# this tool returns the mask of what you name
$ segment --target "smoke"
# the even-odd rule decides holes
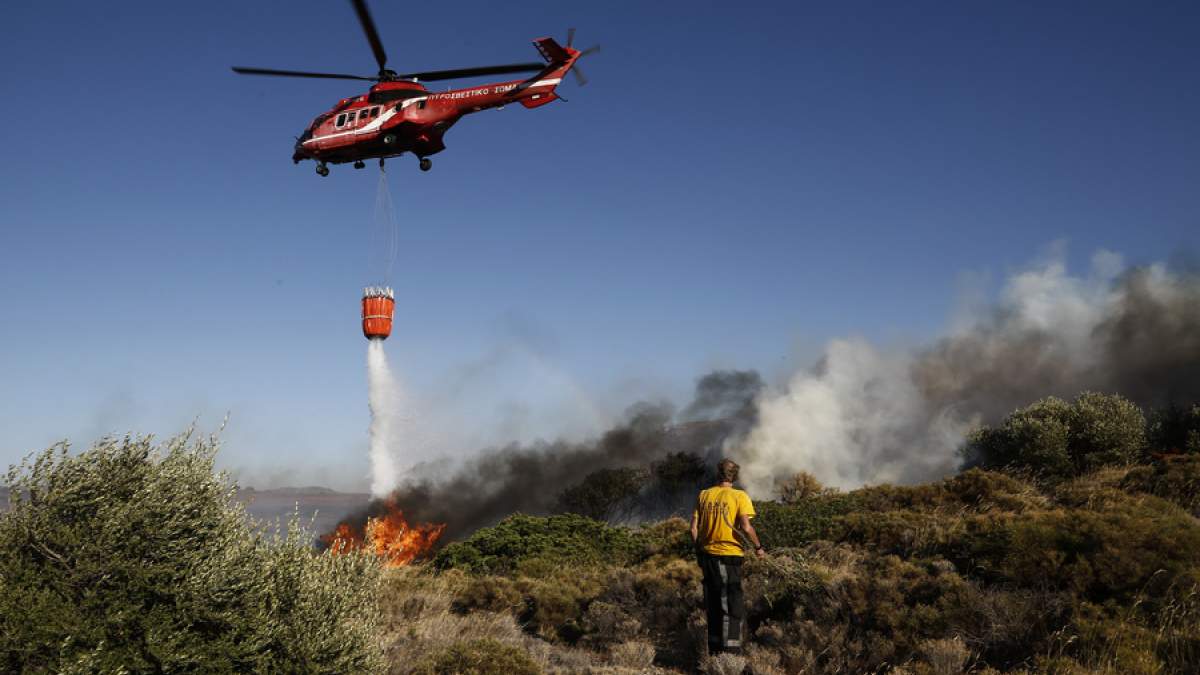
[[[399,449],[400,436],[408,426],[404,417],[405,403],[401,387],[390,369],[383,346],[383,340],[373,339],[368,341],[367,360],[369,403],[371,418],[369,430],[369,453],[371,472],[371,494],[375,497],[385,496],[397,487],[400,475]]]
[[[377,344],[372,350],[372,457],[376,496],[389,492],[411,522],[447,523],[445,541],[451,541],[512,513],[545,514],[554,511],[559,494],[600,469],[645,468],[677,452],[692,453],[711,466],[722,454],[739,460],[743,485],[757,498],[772,497],[776,480],[806,470],[828,485],[851,488],[872,482],[915,483],[951,474],[962,464],[958,453],[969,430],[978,424],[997,422],[1012,410],[1049,395],[1070,398],[1085,390],[1122,393],[1143,406],[1200,400],[1200,281],[1158,265],[1128,269],[1114,253],[1096,253],[1087,274],[1071,275],[1061,254],[1052,255],[1007,279],[996,299],[955,317],[946,335],[918,348],[888,349],[858,338],[832,340],[815,366],[793,374],[782,387],[766,388],[757,372],[717,371],[698,379],[694,399],[678,414],[665,402],[636,404],[610,430],[589,441],[537,442],[496,447],[454,464],[449,460],[415,466],[400,480],[387,438],[398,434],[395,413],[402,405]],[[355,518],[364,518],[381,510],[378,503]]]
[[[694,399],[680,415],[681,421],[694,421],[730,418],[752,423],[756,415],[754,404],[756,396],[764,389],[764,384],[760,375],[754,371],[716,371],[701,378],[697,383]]]
[[[923,481],[952,473],[959,464],[958,451],[972,426],[996,422],[1013,409],[1049,395],[1069,398],[1088,390],[1120,393],[1145,406],[1200,399],[1200,285],[1195,277],[1176,274],[1161,265],[1126,270],[1118,255],[1103,251],[1094,255],[1088,275],[1071,276],[1060,253],[1009,278],[996,304],[960,318],[956,328],[927,348],[902,351],[882,349],[859,339],[834,339],[815,368],[794,374],[782,390],[766,392],[757,399],[758,422],[746,436],[727,440],[726,451],[742,463],[742,478],[751,493],[761,498],[771,495],[776,480],[802,470],[831,485],[849,489],[866,483]]]
[[[697,384],[697,400],[687,407],[688,421],[679,423],[671,405],[665,402],[639,403],[629,408],[620,422],[596,439],[581,442],[561,441],[516,444],[490,449],[449,468],[444,463],[420,465],[411,470],[408,477],[390,496],[410,522],[446,523],[445,542],[496,522],[510,513],[547,514],[555,509],[560,492],[600,469],[631,467],[643,468],[674,453],[688,452],[714,463],[726,438],[749,426],[747,418],[726,415],[730,410],[747,415],[762,385],[758,374],[721,370],[701,378]],[[349,520],[361,520],[381,512],[386,508],[380,500]],[[704,410],[723,417],[704,416]]]

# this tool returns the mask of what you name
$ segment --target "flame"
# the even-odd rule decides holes
[[[332,532],[322,536],[322,540],[335,555],[361,550],[372,552],[389,567],[405,566],[418,557],[430,552],[445,530],[446,525],[429,523],[410,525],[401,511],[391,499],[384,502],[385,511],[382,515],[370,517],[366,520],[365,526],[360,529],[345,521],[341,522]]]

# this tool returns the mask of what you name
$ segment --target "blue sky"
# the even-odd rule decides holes
[[[855,334],[888,344],[928,340],[947,323],[963,275],[1005,275],[1061,239],[1077,264],[1102,247],[1138,263],[1191,255],[1200,243],[1199,10],[1194,3],[641,3],[375,3],[373,12],[395,69],[420,70],[533,60],[531,39],[578,26],[578,44],[604,47],[583,63],[591,83],[561,89],[570,101],[530,111],[516,106],[464,118],[426,175],[407,157],[388,165],[402,241],[391,283],[397,288],[397,326],[387,351],[409,390],[462,446],[593,431],[640,397],[685,399],[695,377],[713,367],[757,368],[773,379],[806,362],[830,337]],[[368,419],[358,295],[366,282],[378,171],[337,166],[326,180],[290,162],[291,138],[339,98],[362,92],[358,82],[236,77],[230,65],[372,73],[374,63],[347,2],[30,3],[7,10],[0,90],[13,118],[4,130],[0,190],[0,465],[64,437],[83,445],[101,434],[134,430],[170,434],[196,418],[208,429],[231,413],[223,461],[255,482],[362,484]]]

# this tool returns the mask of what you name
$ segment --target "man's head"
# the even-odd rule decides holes
[[[727,482],[732,483],[737,480],[740,467],[737,463],[730,459],[723,459],[717,465],[717,477],[719,482]]]

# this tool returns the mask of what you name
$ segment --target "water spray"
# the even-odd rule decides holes
[[[404,402],[401,388],[388,363],[382,342],[391,335],[395,304],[394,290],[387,285],[398,249],[398,227],[386,175],[381,166],[369,252],[369,261],[372,273],[382,277],[385,285],[364,287],[361,303],[362,331],[368,342],[367,360],[370,419],[369,432],[369,454],[371,469],[371,493],[377,497],[383,497],[395,488],[399,480],[400,468],[397,450],[404,421],[402,417]]]

